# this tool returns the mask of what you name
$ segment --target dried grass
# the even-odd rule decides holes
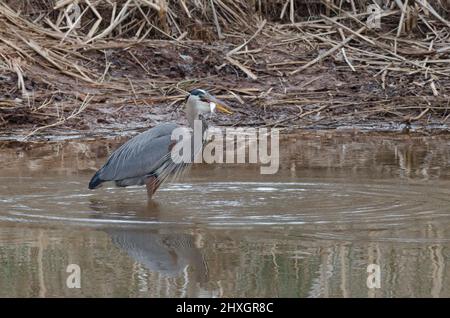
[[[242,117],[241,123],[275,126],[295,126],[310,115],[326,111],[336,119],[357,110],[368,115],[390,115],[407,122],[421,120],[430,115],[442,116],[443,121],[448,119],[450,76],[450,0],[377,0],[383,10],[380,30],[368,27],[368,1],[308,0],[233,1],[229,0],[121,0],[117,1],[85,0],[8,1],[0,3],[0,84],[5,84],[0,90],[0,126],[7,127],[12,124],[35,124],[32,134],[49,126],[61,125],[90,108],[129,104],[148,106],[164,102],[172,104],[183,99],[185,92],[197,86],[206,87],[237,103]],[[314,86],[321,81],[324,66],[332,69],[345,85],[325,88]],[[250,105],[264,109],[285,106],[289,111],[281,117],[252,115]],[[350,83],[361,73],[372,81],[364,91],[362,83]],[[114,54],[126,55],[130,64],[118,69]],[[158,68],[158,63],[175,63],[177,70],[174,74],[169,68]],[[245,85],[228,85],[240,78]],[[161,51],[166,52],[155,61],[154,56]],[[8,86],[12,79],[16,81],[15,87]],[[358,92],[351,89],[354,85],[360,85]],[[201,52],[201,62],[194,52]]]

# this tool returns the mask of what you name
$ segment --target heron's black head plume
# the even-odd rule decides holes
[[[190,94],[191,95],[199,96],[200,97],[205,95],[208,93],[204,90],[200,89],[195,89],[191,91]]]
[[[201,100],[206,102],[206,97],[208,94],[205,90],[201,89],[194,89],[189,93],[191,94],[187,95],[185,101],[187,101],[190,96],[196,96]]]

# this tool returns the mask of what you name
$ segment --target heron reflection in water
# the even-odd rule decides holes
[[[103,167],[98,170],[92,178],[89,184],[89,189],[94,189],[100,186],[103,182],[110,181],[114,181],[117,186],[122,187],[134,185],[146,185],[148,198],[151,199],[153,195],[159,187],[170,175],[179,173],[186,168],[187,163],[175,163],[171,157],[171,151],[177,142],[172,140],[172,132],[180,126],[174,123],[162,123],[136,136],[125,143],[113,152]],[[206,131],[208,124],[203,115],[209,113],[213,113],[217,110],[229,114],[231,114],[224,102],[220,101],[204,90],[200,89],[195,89],[188,94],[186,105],[186,113],[189,126],[193,129],[195,120],[202,120],[203,131]],[[191,156],[195,156],[195,150]]]
[[[144,230],[134,230],[118,228],[106,230],[115,245],[126,252],[132,259],[141,264],[147,269],[154,272],[158,272],[167,277],[176,277],[183,273],[188,266],[191,270],[195,282],[202,283],[207,282],[208,276],[208,271],[207,264],[200,250],[196,245],[194,235],[181,233],[175,234],[158,232],[157,230],[152,231]]]
[[[197,234],[178,232],[171,229],[166,231],[161,229],[151,229],[135,227],[120,227],[115,226],[101,229],[111,237],[113,244],[128,254],[128,256],[150,271],[157,272],[166,277],[176,277],[181,275],[188,267],[192,275],[193,280],[201,284],[206,283],[208,279],[208,269],[206,261],[199,246],[199,242],[201,242],[201,236]],[[145,204],[137,202],[131,203],[92,200],[90,206],[94,211],[99,212],[98,217],[102,218],[109,213],[109,215],[124,215],[131,212],[139,219],[143,219],[146,221],[164,222],[160,218],[168,213],[162,212],[163,207],[156,202],[152,201]]]

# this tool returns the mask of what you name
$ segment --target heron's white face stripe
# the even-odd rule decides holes
[[[216,103],[212,102],[210,102],[210,109],[211,113],[214,113],[216,108]]]
[[[191,95],[188,100],[188,101],[192,106],[195,111],[203,113],[206,112],[214,112],[216,108],[216,104],[212,102],[205,102],[201,100],[199,96],[193,95]]]

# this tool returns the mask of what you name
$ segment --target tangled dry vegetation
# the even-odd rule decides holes
[[[349,0],[84,0],[5,0],[0,3],[0,129],[5,132],[14,128],[26,127],[29,136],[51,127],[73,127],[77,129],[89,129],[122,123],[157,121],[175,117],[187,91],[195,87],[206,88],[228,100],[236,112],[230,125],[258,125],[288,127],[336,127],[340,125],[369,124],[374,121],[409,123],[415,122],[445,124],[450,115],[450,0],[377,0],[371,1]]]

